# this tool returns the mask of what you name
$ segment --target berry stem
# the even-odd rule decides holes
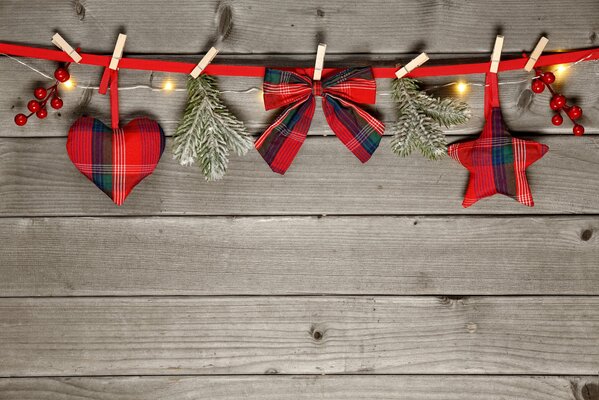
[[[545,84],[545,85],[548,89],[552,95],[553,96],[555,96],[557,94],[553,89],[551,86],[551,85],[543,83]]]
[[[44,108],[46,105],[49,99],[57,92],[57,88],[58,84],[57,83],[47,89],[47,96],[40,102],[41,108]]]

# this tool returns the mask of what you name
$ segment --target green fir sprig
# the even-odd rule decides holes
[[[468,104],[452,98],[440,98],[431,96],[420,90],[420,81],[410,78],[403,78],[392,81],[392,97],[396,104],[397,120],[391,127],[392,136],[391,147],[393,152],[402,157],[408,156],[414,149],[418,149],[424,156],[432,160],[436,160],[446,155],[447,147],[447,141],[442,128],[446,128],[467,122],[470,118],[471,114]]]
[[[189,78],[187,85],[188,95],[187,105],[180,123],[173,136],[173,156],[182,165],[190,165],[197,161],[207,181],[212,181],[220,179],[226,174],[230,153],[241,155],[245,154],[252,146],[252,140],[243,123],[234,116],[222,102],[215,77],[204,74],[195,79]]]

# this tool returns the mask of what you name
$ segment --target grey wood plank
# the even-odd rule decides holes
[[[403,160],[390,152],[388,139],[384,139],[379,150],[367,164],[362,164],[334,137],[308,139],[285,177],[273,173],[255,150],[244,157],[233,157],[228,174],[223,181],[207,183],[197,167],[182,167],[172,160],[168,147],[154,174],[144,180],[133,192],[122,207],[115,206],[112,201],[76,170],[66,155],[64,138],[35,139],[0,138],[0,216],[96,215],[267,215],[331,214],[542,214],[599,213],[599,177],[596,173],[599,157],[596,140],[592,137],[552,136],[541,138],[550,148],[549,154],[529,168],[528,176],[536,204],[533,208],[526,207],[507,197],[498,195],[484,200],[466,210],[461,207],[462,198],[468,179],[468,171],[450,158],[433,163],[417,154]]]
[[[599,360],[599,297],[475,297],[456,299],[441,297],[232,297],[38,298],[0,298],[0,376],[56,376],[198,374],[321,374],[340,373],[592,375],[596,373]]]
[[[209,398],[213,400],[235,400],[240,399],[257,400],[284,399],[291,398],[301,400],[323,399],[332,400],[356,400],[369,399],[378,400],[400,398],[404,400],[497,400],[514,399],[543,400],[594,400],[599,393],[598,376],[570,377],[521,376],[508,377],[498,376],[407,376],[285,376],[275,377],[269,376],[133,377],[85,378],[46,378],[0,379],[0,400],[26,399],[31,400],[73,400],[83,398],[91,400],[184,400],[199,398]]]
[[[507,0],[500,2],[485,0],[470,2],[437,0],[424,2],[418,0],[351,2],[341,0],[325,1],[313,0],[298,2],[290,0],[245,0],[233,2],[233,29],[222,50],[233,53],[313,53],[319,39],[328,42],[329,52],[364,53],[381,52],[388,53],[407,52],[421,49],[433,52],[472,52],[489,51],[498,30],[506,35],[505,51],[530,50],[541,33],[546,33],[551,40],[548,47],[556,50],[597,44],[596,21],[599,17],[599,9],[595,0],[581,0],[571,7],[558,0],[532,1]],[[0,38],[7,41],[48,44],[55,30],[59,29],[67,39],[93,51],[112,52],[117,32],[125,30],[129,35],[126,51],[138,53],[198,53],[207,50],[215,36],[214,20],[218,4],[217,0],[203,1],[181,0],[165,8],[164,2],[156,0],[137,0],[124,2],[116,0],[48,1],[37,0],[29,2],[26,11],[19,0],[3,0],[0,6]],[[468,18],[478,15],[485,18]],[[25,26],[29,29],[16,29]]]
[[[599,256],[599,217],[517,217],[495,218],[478,217],[460,218],[436,217],[340,217],[176,218],[0,218],[0,242],[6,250],[0,253],[0,296],[193,295],[385,294],[418,295],[508,294],[599,295]]]
[[[0,85],[3,89],[3,95],[0,99],[0,136],[11,137],[66,136],[70,125],[82,114],[92,115],[110,124],[109,98],[88,87],[97,87],[101,74],[100,68],[85,66],[73,66],[71,71],[78,86],[72,90],[62,89],[65,107],[58,111],[50,109],[48,118],[40,122],[34,117],[25,127],[17,127],[13,121],[15,114],[26,111],[26,104],[32,97],[33,88],[46,82],[44,78],[13,60],[2,58],[0,62]],[[120,113],[123,124],[136,116],[145,115],[154,118],[161,124],[167,135],[172,135],[182,114],[186,98],[185,75],[143,71],[120,70]],[[530,98],[530,75],[522,71],[511,71],[500,74],[502,108],[507,122],[512,130],[519,132],[542,133],[572,133],[572,125],[568,120],[560,127],[553,126],[550,121],[553,114],[548,105],[550,97],[548,91]],[[261,134],[279,111],[264,111],[261,90],[262,80],[258,78],[220,77],[219,83],[224,101],[255,135]],[[599,61],[580,63],[562,74],[556,87],[583,108],[585,117],[581,120],[588,134],[599,134],[599,79],[592,79],[599,75]],[[484,122],[483,107],[483,91],[484,75],[473,75],[465,77],[451,77],[427,78],[423,81],[432,93],[442,96],[457,96],[454,86],[442,87],[448,83],[466,79],[474,84],[462,98],[470,104],[473,116],[468,123],[446,130],[448,135],[479,134]],[[377,83],[378,93],[376,106],[372,108],[388,126],[394,123],[396,116],[390,93],[391,79],[378,79]],[[309,134],[314,135],[332,135],[322,112],[319,101],[318,106]],[[304,56],[288,56],[275,57],[272,65],[305,65],[314,62]],[[360,61],[359,66],[371,60],[376,65],[394,65],[398,60],[392,56],[368,55]],[[57,64],[38,60],[26,59],[27,63],[51,76]],[[264,60],[245,57],[237,57],[217,61],[236,63],[264,63]],[[160,91],[166,80],[175,84],[176,90],[171,92]],[[342,56],[326,58],[341,66],[347,66]],[[356,55],[350,55],[349,65],[357,64]],[[196,59],[178,56],[177,60],[191,61]],[[402,55],[400,61],[408,60]]]

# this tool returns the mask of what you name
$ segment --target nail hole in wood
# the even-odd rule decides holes
[[[587,229],[583,231],[581,235],[581,240],[586,241],[590,240],[593,234],[593,231],[589,229]]]

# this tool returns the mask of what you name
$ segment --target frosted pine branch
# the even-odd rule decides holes
[[[418,97],[421,110],[432,119],[447,128],[467,122],[471,116],[471,112],[468,104],[452,98],[440,98],[429,96],[421,92]]]
[[[446,154],[447,142],[441,126],[449,127],[468,121],[471,113],[469,107],[466,103],[449,98],[442,99],[430,96],[420,91],[418,80],[407,78],[403,78],[393,81],[392,95],[396,105],[397,115],[397,122],[390,127],[393,137],[391,143],[392,151],[398,155],[404,157],[410,154],[414,149],[418,149],[425,157],[434,160],[441,158]]]
[[[221,179],[227,171],[230,152],[240,155],[245,154],[252,146],[252,140],[242,122],[235,117],[222,102],[215,78],[201,74],[197,79],[190,78],[187,85],[188,93],[187,105],[182,118],[173,138],[173,156],[183,165],[190,165],[197,162],[207,180],[211,181]]]

